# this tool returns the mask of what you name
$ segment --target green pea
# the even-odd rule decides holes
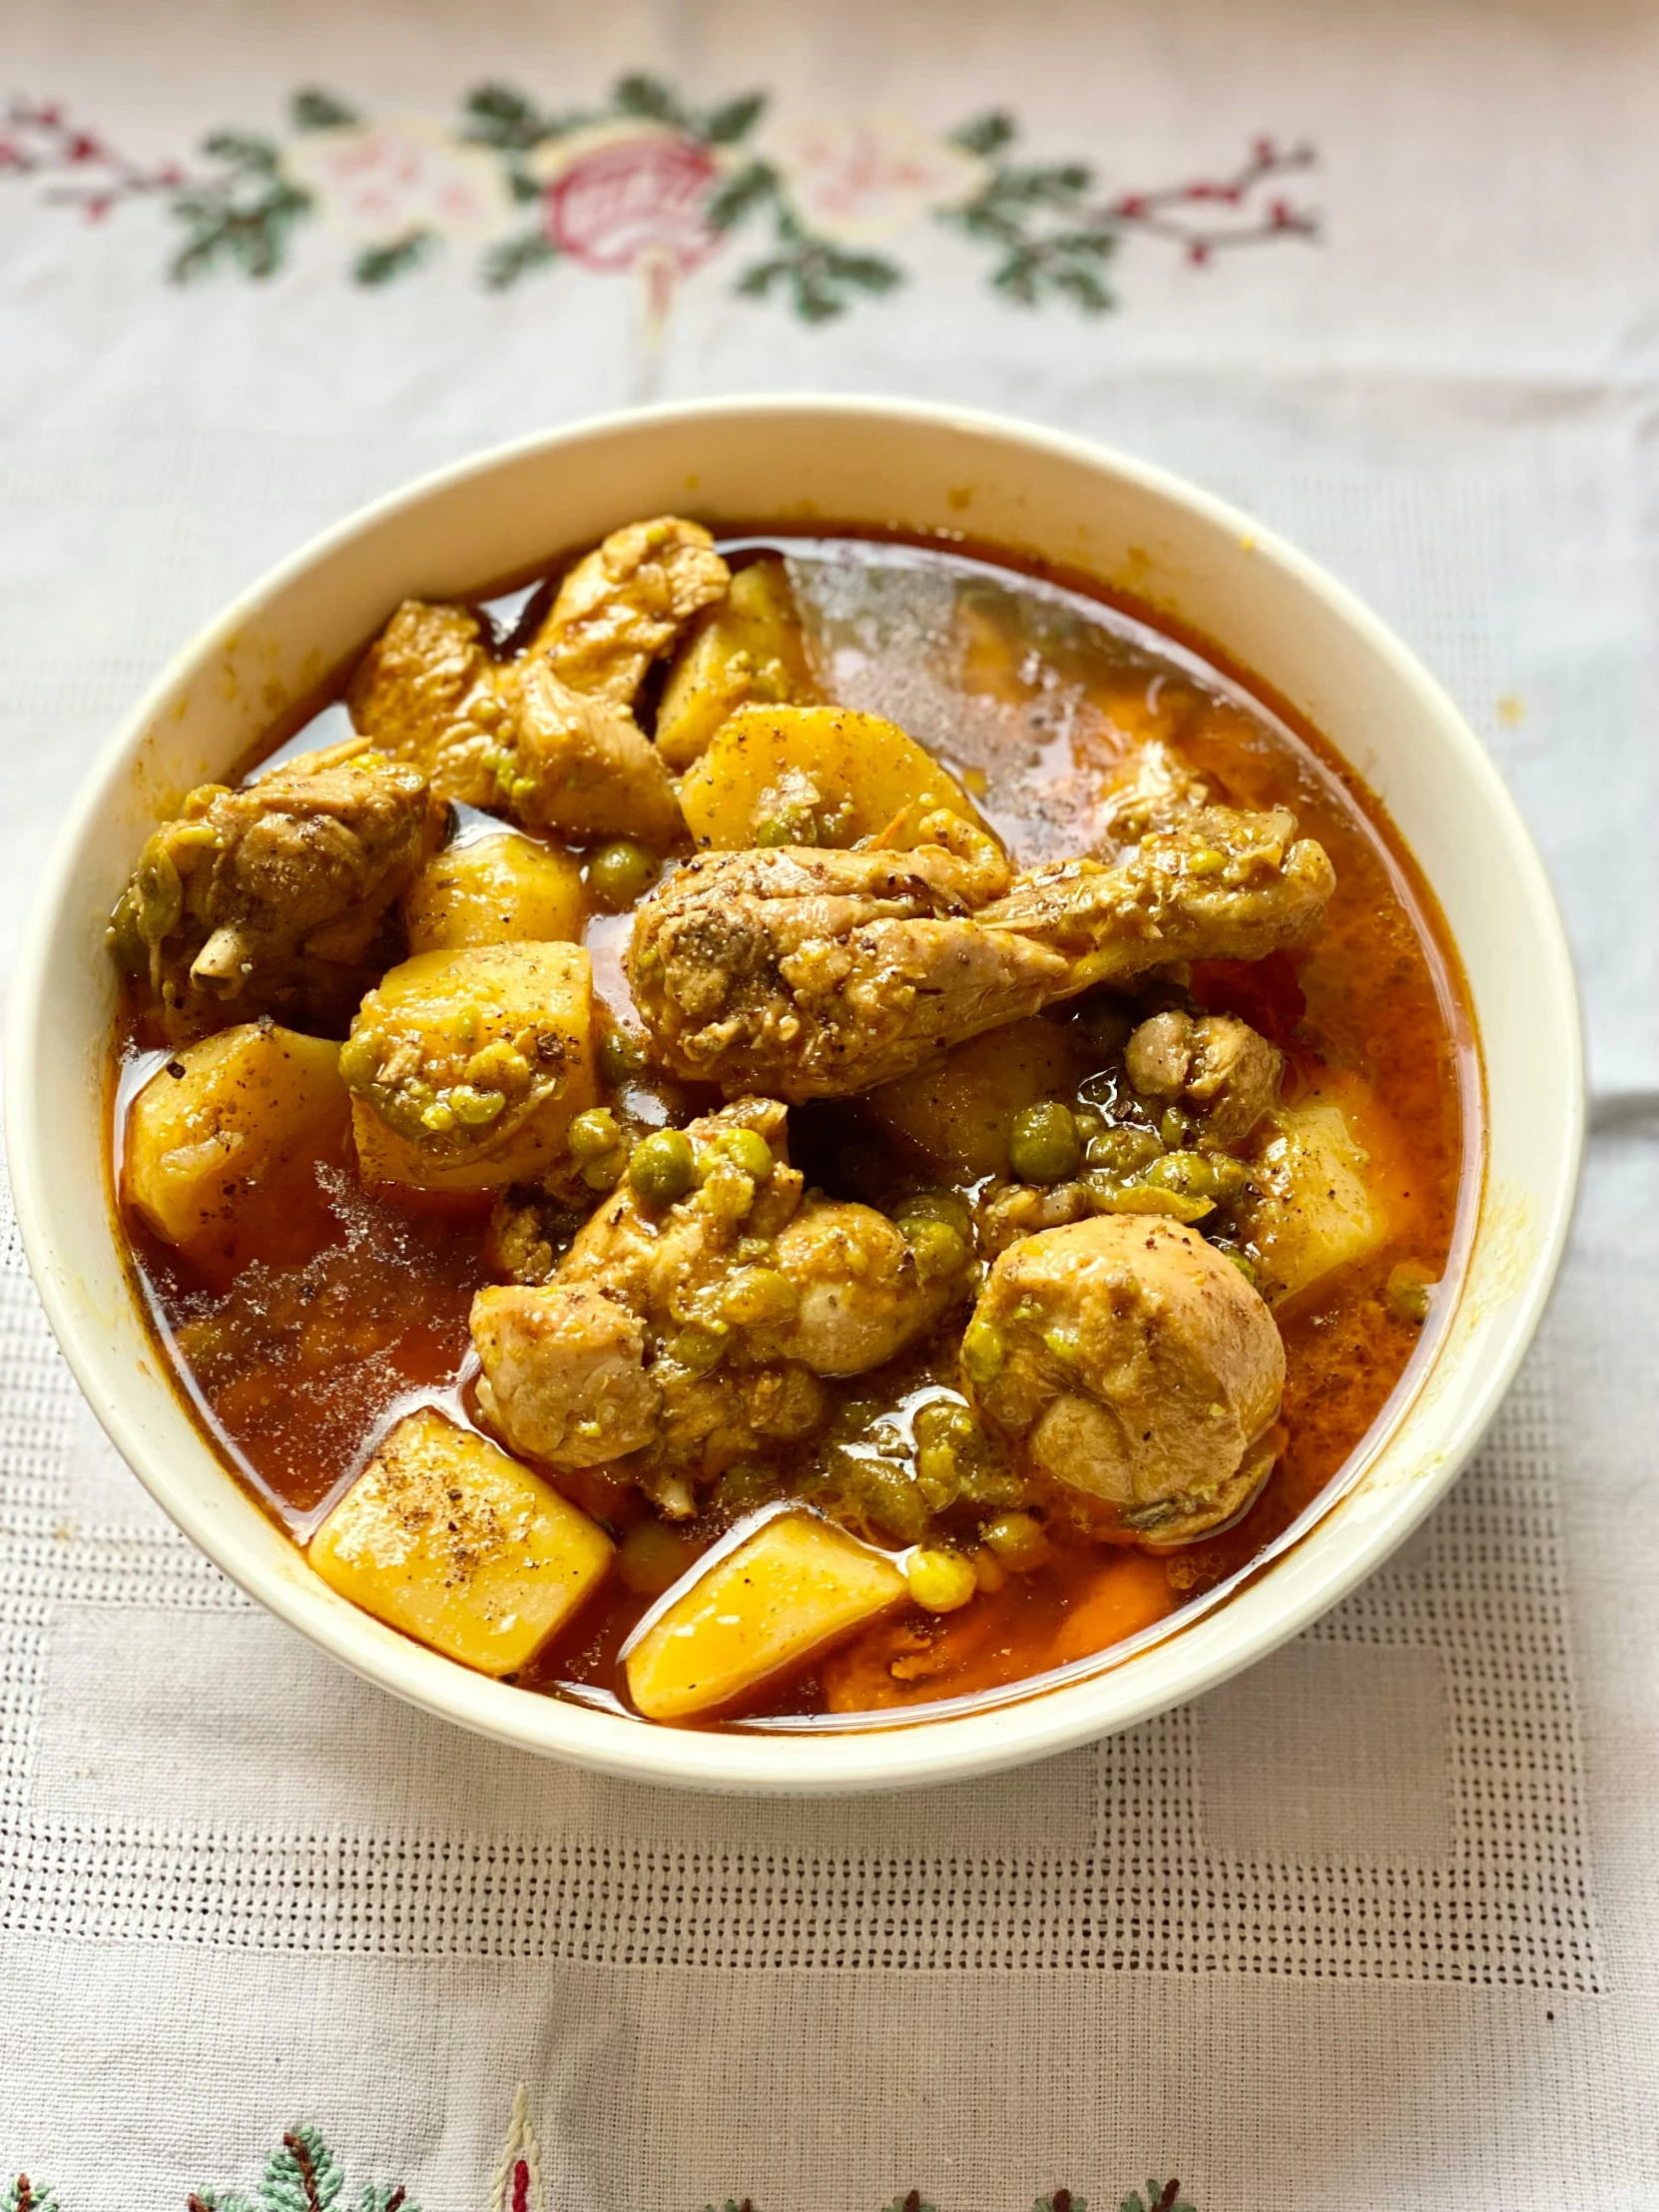
[[[611,1028],[605,1031],[599,1046],[600,1065],[604,1079],[612,1089],[621,1089],[643,1070],[645,1062],[645,1052],[641,1041],[626,1030]]]
[[[919,1275],[924,1282],[940,1281],[961,1271],[970,1256],[967,1242],[956,1228],[947,1222],[906,1215],[897,1225],[909,1249]]]
[[[1056,1100],[1025,1107],[1014,1115],[1009,1134],[1009,1161],[1014,1177],[1023,1182],[1046,1185],[1064,1181],[1076,1174],[1083,1159],[1075,1122],[1068,1108]]]
[[[1002,1337],[994,1325],[977,1317],[969,1326],[962,1339],[961,1354],[963,1367],[970,1380],[976,1386],[983,1387],[994,1382],[1003,1365],[1005,1353]]]
[[[588,864],[588,883],[596,898],[615,912],[633,904],[651,888],[660,873],[661,860],[645,846],[632,839],[617,839],[603,845],[593,855]]]
[[[641,1200],[653,1206],[667,1206],[684,1197],[693,1187],[695,1172],[693,1147],[683,1132],[667,1128],[652,1134],[634,1147],[628,1169],[630,1183]]]
[[[1159,1157],[1161,1149],[1158,1139],[1150,1130],[1134,1126],[1117,1126],[1106,1128],[1088,1140],[1085,1155],[1087,1166],[1123,1178],[1147,1167]]]
[[[762,1267],[749,1267],[740,1270],[734,1275],[723,1297],[721,1312],[726,1321],[738,1326],[765,1327],[789,1323],[798,1312],[799,1298],[796,1288],[780,1270]]]
[[[183,911],[183,881],[167,845],[157,836],[149,840],[141,856],[135,876],[139,924],[145,939],[158,944],[177,926]]]
[[[1395,1318],[1414,1326],[1420,1326],[1427,1318],[1430,1308],[1430,1296],[1434,1280],[1422,1263],[1409,1260],[1397,1264],[1389,1273],[1384,1288],[1384,1303]]]
[[[127,974],[135,976],[144,974],[148,966],[148,953],[131,891],[123,894],[113,910],[106,932],[106,943],[117,963]]]
[[[923,1446],[944,1445],[958,1451],[974,1449],[981,1441],[981,1431],[966,1406],[952,1399],[933,1399],[917,1410],[912,1425],[918,1444]]]
[[[675,1363],[695,1375],[705,1375],[720,1365],[727,1349],[726,1336],[714,1329],[694,1324],[679,1330],[667,1346],[668,1353]]]
[[[942,1223],[954,1230],[966,1242],[971,1236],[971,1211],[966,1201],[957,1192],[945,1190],[924,1190],[903,1198],[893,1209],[894,1222],[902,1229],[907,1221],[930,1221]]]
[[[1042,1564],[1049,1554],[1050,1544],[1041,1522],[1029,1513],[1015,1511],[1003,1514],[987,1523],[981,1530],[982,1539],[992,1550],[1003,1564],[1016,1573],[1027,1572]]]
[[[774,1156],[765,1139],[754,1129],[737,1127],[722,1139],[722,1148],[733,1164],[759,1184],[770,1178],[774,1167]]]
[[[448,1103],[456,1118],[464,1125],[470,1127],[484,1127],[498,1118],[507,1103],[504,1096],[499,1090],[487,1090],[464,1084],[453,1087],[447,1094]]]
[[[697,1545],[692,1539],[652,1518],[635,1523],[622,1540],[617,1559],[619,1577],[624,1587],[634,1595],[653,1598],[663,1593],[686,1572],[697,1556]]]
[[[613,1113],[607,1107],[585,1110],[573,1118],[568,1131],[568,1144],[572,1157],[580,1164],[584,1165],[598,1160],[616,1149],[622,1141],[622,1133]]]
[[[806,816],[768,817],[757,826],[754,833],[757,846],[768,848],[800,844],[812,845],[818,842],[817,822],[809,812]]]
[[[1249,1174],[1242,1165],[1225,1154],[1180,1150],[1168,1152],[1145,1169],[1141,1179],[1146,1186],[1213,1202],[1236,1197],[1246,1184]]]

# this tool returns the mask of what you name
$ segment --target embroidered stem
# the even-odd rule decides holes
[[[292,2156],[298,2169],[308,2212],[322,2212],[315,2166],[309,2147],[298,2133],[286,2130],[282,2137],[282,2143]]]
[[[124,201],[180,191],[187,180],[178,164],[168,163],[149,168],[129,160],[97,134],[70,123],[60,105],[13,101],[0,122],[0,176],[73,176],[78,182],[49,188],[44,196],[48,203],[80,208],[90,222],[100,222]]]

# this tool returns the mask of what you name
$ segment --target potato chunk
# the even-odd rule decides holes
[[[522,941],[577,940],[582,920],[583,900],[580,863],[575,856],[508,830],[455,843],[429,860],[405,896],[403,908],[411,953]]]
[[[496,1677],[519,1669],[604,1578],[613,1556],[613,1543],[597,1525],[542,1480],[491,1444],[427,1407],[404,1418],[385,1437],[366,1468],[322,1522],[307,1548],[310,1564],[336,1592],[375,1617],[467,1666]]]
[[[678,773],[700,759],[723,724],[741,705],[810,702],[819,696],[785,563],[781,556],[767,555],[736,572],[723,602],[706,612],[670,667],[656,722],[656,743],[664,761]]]
[[[651,1720],[679,1720],[735,1702],[766,1679],[903,1600],[908,1585],[893,1561],[812,1514],[797,1511],[779,1515],[714,1564],[640,1633],[624,1653],[629,1693],[639,1711]]]
[[[913,845],[924,817],[942,812],[982,827],[977,811],[961,788],[902,729],[878,716],[831,705],[745,706],[730,717],[683,780],[679,797],[686,822],[699,846],[739,850],[758,844],[844,845],[875,835],[895,846]]]
[[[1389,1216],[1371,1174],[1369,1150],[1360,1142],[1344,1107],[1329,1097],[1316,1097],[1292,1107],[1279,1109],[1267,1119],[1253,1165],[1253,1182],[1259,1193],[1240,1219],[1257,1263],[1263,1296],[1277,1305],[1336,1268],[1368,1256],[1385,1242]]]
[[[127,1196],[153,1230],[169,1244],[184,1245],[227,1226],[283,1168],[302,1155],[328,1151],[343,1132],[348,1103],[338,1070],[339,1046],[263,1021],[230,1028],[176,1052],[134,1100],[127,1126],[123,1177]]]
[[[388,972],[377,990],[365,997],[339,1060],[352,1096],[353,1129],[364,1180],[446,1192],[489,1190],[538,1179],[563,1159],[570,1120],[598,1097],[594,1065],[591,963],[579,945],[537,942],[421,952]]]
[[[882,1127],[907,1139],[943,1171],[969,1178],[1009,1174],[1008,1138],[1015,1113],[1043,1099],[1068,1096],[1079,1072],[1068,1032],[1056,1023],[1033,1017],[1008,1024],[955,1048],[939,1065],[872,1089],[864,1103]]]

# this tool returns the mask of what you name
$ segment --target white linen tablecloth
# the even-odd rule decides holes
[[[753,0],[576,6],[9,0],[0,171],[0,948],[8,962],[48,837],[91,753],[168,652],[268,563],[370,495],[475,446],[637,397],[779,387],[898,391],[1000,407],[1124,445],[1241,500],[1356,585],[1447,681],[1519,796],[1555,875],[1582,968],[1597,1119],[1573,1251],[1542,1339],[1480,1458],[1409,1547],[1301,1641],[1202,1703],[1027,1774],[884,1801],[791,1807],[662,1796],[519,1759],[394,1705],[251,1607],[166,1524],[111,1453],[53,1351],[10,1235],[0,1267],[0,2169],[74,2212],[260,2189],[269,2212],[362,2201],[640,2212],[752,2199],[763,2212],[996,2212],[1186,2202],[1205,2212],[1659,2203],[1656,1821],[1659,955],[1654,611],[1659,525],[1659,14],[1633,0],[1262,1],[760,5]]]

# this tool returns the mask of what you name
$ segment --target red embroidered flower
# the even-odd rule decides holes
[[[708,258],[719,242],[705,211],[719,167],[709,148],[679,133],[634,129],[624,136],[598,136],[571,155],[545,187],[544,218],[549,238],[561,251],[591,271],[626,272],[653,262],[683,276]]]

